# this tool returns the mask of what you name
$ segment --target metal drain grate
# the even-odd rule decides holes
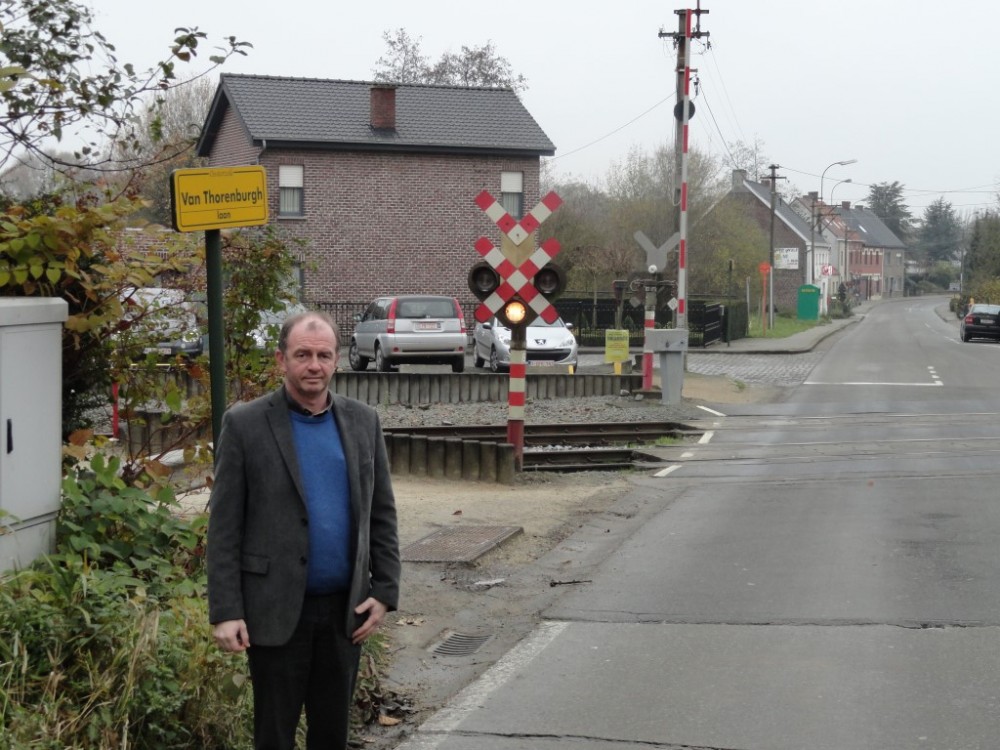
[[[488,641],[492,638],[492,634],[484,635],[467,634],[451,632],[441,641],[430,650],[435,654],[449,656],[466,656],[474,653]]]
[[[465,526],[440,529],[401,549],[401,557],[404,562],[471,562],[516,535],[523,532],[523,528],[518,526]]]

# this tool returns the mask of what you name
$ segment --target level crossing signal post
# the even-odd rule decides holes
[[[526,356],[526,329],[538,316],[551,324],[559,314],[551,302],[564,291],[566,281],[565,274],[552,260],[561,248],[556,238],[549,238],[536,247],[532,238],[538,227],[562,202],[556,193],[550,191],[535,208],[518,222],[485,190],[476,197],[475,202],[502,231],[501,247],[497,249],[489,239],[481,236],[474,247],[483,259],[471,267],[468,278],[469,289],[480,302],[475,312],[476,320],[484,324],[494,317],[511,330],[507,438],[514,448],[515,471],[523,469],[524,429],[527,361]]]

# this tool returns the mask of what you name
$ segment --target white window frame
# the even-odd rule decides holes
[[[501,195],[500,202],[503,207],[513,218],[520,220],[524,215],[524,192],[523,188],[524,178],[523,172],[506,172],[501,172]]]
[[[305,215],[304,200],[304,165],[279,165],[279,216],[301,216]]]

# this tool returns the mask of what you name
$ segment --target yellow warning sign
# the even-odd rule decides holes
[[[604,360],[606,363],[615,362],[624,362],[629,360],[629,330],[621,330],[609,329],[605,331],[605,353]]]

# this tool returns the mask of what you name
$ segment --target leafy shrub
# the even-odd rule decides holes
[[[128,485],[122,478],[119,458],[95,454],[85,470],[74,470],[63,483],[63,503],[57,522],[57,551],[26,569],[8,574],[0,589],[0,750],[30,747],[39,750],[119,750],[235,750],[252,747],[252,698],[245,656],[220,653],[212,638],[205,599],[204,536],[207,518],[203,513],[186,519],[171,489],[155,485],[148,491]],[[371,638],[364,646],[353,720],[355,731],[369,721],[386,721],[384,707],[395,698],[380,685],[387,655],[383,639]]]
[[[249,747],[250,711],[245,659],[220,654],[212,642],[204,600],[205,580],[202,551],[205,517],[185,520],[170,489],[156,488],[154,495],[127,485],[118,475],[119,461],[93,455],[89,471],[63,481],[63,506],[57,522],[57,553],[9,575],[0,591],[0,713],[3,731],[0,747],[109,749],[127,747],[145,749]]]

